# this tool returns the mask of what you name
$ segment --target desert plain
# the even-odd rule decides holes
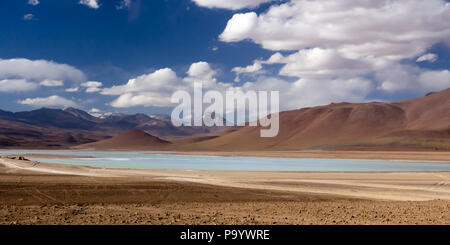
[[[14,160],[7,158],[0,158],[0,224],[271,224],[450,224],[450,172],[405,172],[377,173],[361,172],[357,173],[315,172],[256,172],[159,170],[104,169],[81,166]],[[313,156],[329,158],[359,159],[365,157],[371,159],[388,158],[402,160],[432,159],[436,161],[449,161],[450,153],[442,152],[381,152],[368,154],[340,151],[338,152],[301,152],[282,155],[290,157]],[[264,153],[271,156],[282,153]]]

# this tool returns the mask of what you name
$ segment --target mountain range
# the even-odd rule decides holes
[[[42,108],[34,111],[14,113],[0,110],[0,147],[7,148],[69,148],[75,146],[79,149],[178,150],[191,151],[195,150],[218,151],[237,151],[327,149],[337,150],[342,149],[358,150],[362,149],[405,150],[450,150],[450,88],[439,92],[431,93],[419,98],[398,102],[338,103],[283,112],[279,114],[280,130],[278,136],[271,138],[260,138],[261,127],[178,127],[174,127],[167,115],[138,115],[112,114],[96,117],[79,109],[69,108],[63,110]]]
[[[57,109],[42,108],[36,110],[20,112],[11,112],[0,110],[0,147],[5,148],[68,148],[77,145],[94,142],[112,137],[129,130],[138,129],[159,137],[181,137],[206,134],[218,131],[221,127],[177,127],[173,126],[169,116],[165,115],[152,115],[138,114],[130,115],[117,113],[104,115],[97,117],[86,112],[75,108]]]
[[[106,150],[110,149],[121,150],[148,150],[149,148],[153,150],[164,150],[170,147],[172,143],[157,137],[149,134],[141,130],[134,129],[125,132],[117,136],[107,139],[91,143],[80,145],[72,148],[79,149],[89,149]]]
[[[327,105],[282,112],[279,114],[280,128],[279,134],[272,138],[260,138],[260,127],[236,127],[224,130],[212,137],[192,140],[189,144],[185,143],[180,145],[180,149],[187,150],[221,150],[225,151],[280,150],[325,149],[380,149],[387,150],[391,149],[402,150],[414,149],[433,150],[450,150],[450,88],[440,92],[430,93],[423,97],[399,102],[344,103],[334,103]]]

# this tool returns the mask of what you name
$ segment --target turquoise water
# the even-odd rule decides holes
[[[29,153],[40,154],[63,155],[79,156],[79,158],[67,159],[31,159],[43,162],[90,166],[102,168],[122,168],[145,169],[188,170],[210,170],[233,171],[288,171],[311,172],[450,172],[450,162],[421,162],[399,161],[359,160],[314,159],[240,157],[202,156],[176,155],[169,155],[162,152],[151,154],[114,152],[81,152],[59,151],[11,151],[3,150],[0,154],[25,154]],[[82,158],[88,156],[96,157],[94,158]]]

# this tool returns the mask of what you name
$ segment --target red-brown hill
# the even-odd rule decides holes
[[[84,149],[107,150],[158,150],[167,148],[171,144],[170,142],[151,135],[140,130],[133,129],[125,132],[117,136],[104,140],[92,143],[80,145],[73,148],[80,149]]]
[[[450,150],[450,88],[440,92],[428,94],[427,96],[405,101],[388,103],[384,102],[358,103],[340,103],[282,112],[279,114],[280,124],[280,130],[278,136],[271,138],[260,138],[260,127],[235,127],[224,131],[210,137],[195,138],[181,140],[175,144],[179,150],[211,150],[220,151],[273,150],[331,149],[417,149]]]

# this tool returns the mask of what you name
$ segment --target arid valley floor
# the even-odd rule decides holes
[[[291,172],[242,172],[106,169],[12,160],[2,158],[0,162],[0,224],[450,224],[450,173],[313,173]],[[442,153],[441,158],[448,157],[448,153]]]

